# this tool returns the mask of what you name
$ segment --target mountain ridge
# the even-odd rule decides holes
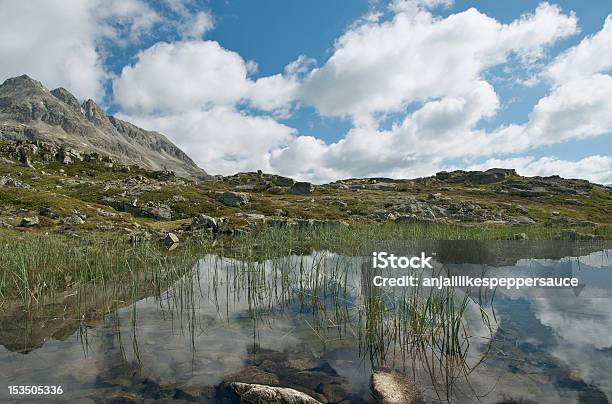
[[[151,170],[170,170],[181,176],[195,178],[207,178],[207,173],[196,165],[191,158],[165,136],[155,131],[148,131],[128,122],[106,114],[91,98],[80,104],[76,97],[63,87],[59,87],[50,91],[42,83],[25,75],[6,79],[0,86],[0,139],[15,140],[38,140],[74,149],[80,151],[95,152],[107,155],[117,161],[127,164],[138,165]]]

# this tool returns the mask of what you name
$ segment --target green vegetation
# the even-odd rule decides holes
[[[138,240],[130,244],[125,238],[114,235],[94,235],[85,238],[35,233],[18,233],[8,230],[0,231],[0,300],[18,296],[26,307],[48,294],[62,292],[76,285],[104,286],[113,282],[131,280],[135,282],[152,282],[158,291],[169,279],[176,279],[176,274],[189,270],[199,257],[211,252],[240,259],[261,260],[295,254],[308,253],[313,250],[328,250],[351,256],[358,255],[364,242],[383,240],[510,240],[517,229],[507,226],[476,226],[454,225],[432,223],[399,225],[392,224],[321,227],[265,227],[257,231],[237,236],[214,238],[208,233],[198,234],[184,240],[176,250],[168,252],[157,240]],[[528,226],[520,229],[532,240],[551,240],[557,234],[554,228],[538,226]],[[611,227],[601,227],[595,230],[607,239],[612,239]]]

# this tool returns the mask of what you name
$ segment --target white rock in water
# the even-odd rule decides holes
[[[380,368],[373,373],[371,381],[373,393],[380,404],[405,404],[418,403],[422,402],[422,397],[416,385],[405,376],[389,368]]]
[[[251,384],[235,382],[230,384],[237,394],[245,402],[253,404],[321,404],[319,401],[311,397],[306,394],[290,388],[276,387],[269,386],[258,384]]]

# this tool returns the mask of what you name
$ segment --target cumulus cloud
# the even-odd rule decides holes
[[[23,1],[13,0],[0,1],[0,80],[26,73],[41,81],[49,87],[65,86],[81,98],[96,98],[101,99],[104,93],[103,82],[107,77],[100,52],[101,41],[108,40],[123,42],[135,39],[145,32],[158,20],[158,16],[144,3],[138,0],[114,1],[42,0]]]
[[[123,118],[131,121],[143,127],[157,130],[168,135],[184,150],[192,157],[199,166],[204,167],[211,173],[228,175],[241,171],[249,171],[263,169],[269,172],[274,171],[269,162],[269,155],[273,149],[288,143],[295,135],[295,130],[279,123],[270,117],[252,116],[239,112],[228,106],[216,106],[210,109],[192,109],[188,111],[158,116],[148,115],[119,115]]]
[[[612,14],[606,18],[603,28],[593,36],[587,37],[580,42],[577,46],[571,48],[559,55],[549,67],[546,72],[547,77],[555,83],[562,83],[567,81],[587,77],[599,73],[604,73],[612,68]]]
[[[157,44],[139,53],[132,65],[125,67],[113,83],[114,96],[126,117],[146,127],[164,132],[191,154],[198,163],[211,172],[225,174],[248,169],[262,169],[316,182],[323,182],[345,177],[379,176],[410,177],[426,175],[449,166],[449,161],[464,161],[526,151],[543,145],[607,133],[612,130],[612,80],[605,72],[607,62],[591,65],[586,54],[601,52],[607,45],[609,18],[601,32],[584,40],[555,59],[546,72],[553,84],[549,93],[537,102],[524,124],[511,124],[488,131],[479,128],[479,124],[496,116],[500,107],[499,98],[487,74],[491,68],[511,62],[529,66],[546,56],[546,49],[558,40],[579,32],[574,13],[565,14],[556,6],[544,2],[533,11],[505,25],[473,8],[444,18],[434,16],[429,9],[450,4],[437,1],[396,1],[391,7],[395,14],[390,20],[363,17],[338,38],[328,60],[317,68],[317,62],[303,55],[287,65],[283,73],[256,78],[257,65],[213,41],[193,40]],[[593,156],[573,163],[553,158],[491,159],[485,164],[517,164],[522,173],[533,175],[559,173],[566,176],[587,178],[599,182],[609,182],[610,159],[604,156]],[[349,117],[354,125],[340,141],[330,144],[313,136],[304,136],[274,119],[286,116],[299,104],[312,105],[321,116]],[[380,123],[392,113],[397,118],[391,126],[383,129]],[[567,77],[572,79],[558,81],[554,77]]]
[[[123,112],[121,116],[144,127],[157,130],[168,135],[189,153],[197,163],[212,173],[229,174],[238,171],[262,169],[274,171],[269,162],[270,152],[289,143],[296,137],[295,130],[276,121],[273,117],[246,111],[252,109],[272,113],[276,116],[287,114],[298,87],[297,77],[292,74],[283,75],[278,74],[254,80],[248,77],[255,72],[254,62],[246,62],[238,53],[225,49],[216,41],[199,41],[159,43],[139,53],[133,65],[124,67],[121,73],[113,82],[113,93]]]
[[[563,15],[558,7],[543,3],[531,14],[527,14],[509,24],[501,24],[473,9],[440,20],[422,9],[413,14],[401,12],[389,22],[362,25],[347,32],[338,40],[334,53],[322,68],[314,70],[305,80],[301,93],[305,100],[315,105],[322,114],[336,116],[351,116],[355,125],[342,140],[329,145],[309,139],[295,142],[272,154],[272,165],[282,170],[292,169],[292,174],[318,182],[346,176],[410,176],[427,175],[448,165],[446,161],[527,151],[540,146],[612,132],[612,79],[606,74],[588,74],[601,71],[602,67],[588,69],[574,79],[554,86],[549,94],[538,101],[525,124],[503,126],[488,132],[477,128],[477,124],[496,115],[500,103],[493,86],[482,77],[488,68],[505,62],[512,53],[525,64],[544,56],[544,47],[578,31],[575,14]],[[550,175],[556,173],[570,177],[587,178],[597,182],[609,182],[609,159],[600,155],[577,161],[563,161],[550,157],[537,160],[529,157],[505,161],[520,165],[526,175]],[[420,105],[401,122],[386,130],[379,129],[379,118],[390,112],[401,112],[414,103]],[[553,65],[575,53],[586,44],[599,43],[607,33],[607,21],[604,30],[557,58]],[[496,161],[502,164],[505,160],[488,160],[487,169]],[[591,47],[592,51],[602,50],[600,45]]]
[[[317,66],[317,61],[301,54],[277,74],[257,78],[257,63],[202,37],[215,26],[215,17],[190,0],[163,0],[167,13],[159,14],[142,0],[44,0],[0,2],[0,80],[27,73],[50,87],[64,86],[81,98],[104,98],[105,82],[111,78],[104,65],[108,47],[132,45],[162,22],[179,42],[160,42],[140,52],[112,81],[113,95],[123,117],[169,135],[209,172],[226,174],[241,170],[260,168],[318,182],[353,176],[414,177],[450,167],[449,161],[471,161],[475,158],[489,158],[485,163],[471,167],[515,166],[526,175],[560,174],[610,184],[610,156],[592,156],[575,161],[525,157],[502,158],[504,154],[524,152],[548,144],[612,133],[612,15],[607,16],[601,30],[558,55],[541,73],[551,88],[535,105],[524,123],[514,123],[486,131],[478,125],[498,114],[501,103],[488,73],[493,68],[511,63],[526,67],[542,65],[547,49],[558,40],[579,33],[576,16],[547,3],[505,25],[473,8],[445,17],[434,16],[432,9],[452,6],[452,0],[395,0],[390,3],[391,19],[376,11],[357,20],[336,40],[328,60]],[[317,137],[300,135],[296,130],[277,122],[303,104],[312,106],[322,117],[348,117],[354,125],[341,140],[329,145]],[[382,121],[393,115],[395,123],[383,129]]]
[[[127,114],[157,113],[178,113],[195,109],[208,109],[214,106],[233,106],[243,101],[251,103],[254,107],[268,111],[286,107],[293,99],[292,93],[297,85],[294,80],[278,75],[261,78],[255,81],[248,78],[249,66],[238,53],[226,49],[214,41],[183,41],[172,43],[159,43],[139,53],[135,64],[124,67],[120,75],[113,81],[113,92],[116,100]]]
[[[558,7],[543,3],[535,11],[509,24],[502,24],[473,8],[440,20],[424,9],[415,13],[399,12],[389,21],[378,23],[365,23],[346,32],[337,40],[333,54],[322,68],[314,70],[304,82],[301,93],[303,99],[318,109],[324,116],[349,116],[356,120],[378,113],[402,111],[409,104],[449,96],[461,96],[472,89],[488,68],[503,63],[510,54],[515,53],[526,58],[541,56],[544,48],[559,39],[574,34],[577,30],[577,20],[575,16],[562,14]]]

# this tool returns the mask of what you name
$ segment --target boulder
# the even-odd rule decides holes
[[[266,385],[266,386],[279,384],[279,380],[277,375],[260,368],[256,366],[248,365],[237,372],[229,375],[226,375],[223,380],[225,384],[229,384],[237,382],[241,383]]]
[[[160,203],[149,202],[142,207],[142,213],[138,216],[151,217],[161,220],[171,220],[173,211],[169,205],[164,204]]]
[[[231,386],[237,395],[245,402],[253,404],[321,404],[321,402],[299,391],[290,388],[280,387],[274,387],[258,384],[250,384],[236,382],[231,384]]]
[[[240,207],[249,203],[250,199],[248,194],[240,192],[234,192],[228,191],[222,193],[219,198],[219,199],[224,205],[232,207]]]
[[[418,403],[422,402],[422,397],[420,392],[416,385],[405,376],[389,368],[378,368],[373,374],[371,380],[371,385],[373,393],[380,404],[403,404]]]
[[[179,239],[177,235],[173,233],[169,232],[170,233],[167,233],[163,240],[164,246],[170,250],[176,248],[176,246],[179,242]]]
[[[70,225],[80,225],[85,223],[85,222],[81,217],[76,215],[72,215],[64,218],[59,221],[63,224]]]
[[[532,219],[528,217],[524,216],[519,216],[521,217],[515,217],[510,219],[513,223],[523,225],[529,225],[537,223]]]
[[[271,179],[273,184],[280,187],[290,187],[294,185],[296,181],[291,178],[281,176],[277,175],[273,175]]]
[[[20,227],[33,227],[39,225],[40,222],[39,221],[38,217],[34,216],[30,217],[23,217],[20,223]]]
[[[309,182],[295,182],[291,187],[289,191],[291,194],[298,195],[302,195],[311,193],[313,190],[313,185]]]
[[[218,220],[214,218],[204,214],[200,214],[192,219],[192,222],[189,228],[193,231],[202,230],[209,230],[215,232],[219,230],[219,225]]]

